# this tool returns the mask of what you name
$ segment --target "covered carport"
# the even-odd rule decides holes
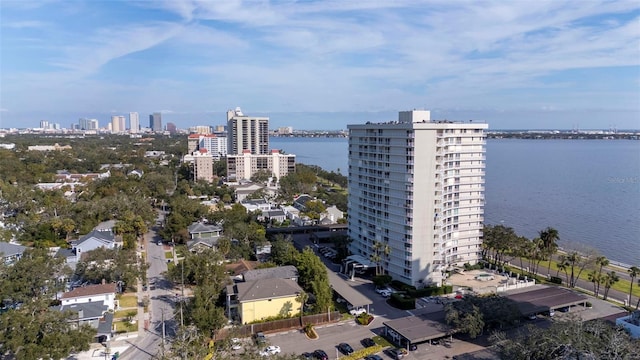
[[[562,287],[543,287],[532,290],[514,293],[508,293],[504,296],[516,303],[522,315],[526,316],[539,314],[540,313],[581,304],[586,305],[588,298],[584,295]]]
[[[364,257],[360,255],[351,255],[347,257],[342,261],[341,273],[345,274],[352,280],[354,279],[356,270],[359,269],[365,269],[372,268],[376,266],[376,264]]]
[[[329,269],[327,269],[328,277],[330,284],[332,288],[337,294],[348,302],[350,306],[354,308],[365,307],[369,314],[369,305],[373,304],[372,300],[358,291],[352,288],[349,282],[345,280]]]
[[[392,340],[401,347],[408,349],[411,345],[445,337],[452,334],[452,328],[446,324],[444,311],[442,309],[435,311],[426,309],[422,312],[414,311],[414,316],[405,317],[389,321],[383,323],[387,337]]]

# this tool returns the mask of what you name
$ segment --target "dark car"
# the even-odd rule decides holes
[[[266,342],[266,338],[263,332],[257,332],[254,337],[257,344],[260,345],[265,344]]]
[[[398,360],[402,359],[404,357],[405,353],[404,349],[395,348],[391,348],[387,350],[387,354],[393,359]]]
[[[343,354],[348,355],[354,352],[353,348],[348,344],[346,343],[340,343],[337,347]]]
[[[375,355],[370,355],[366,357],[365,356],[365,360],[384,360],[378,355],[377,355],[373,354]]]
[[[570,311],[570,307],[564,307],[557,309],[561,312],[564,312],[565,313]]]
[[[376,345],[376,344],[373,339],[369,338],[366,338],[361,340],[361,344],[365,347],[372,347]]]
[[[314,357],[319,360],[328,360],[328,356],[327,353],[322,350],[315,350],[313,354]]]
[[[305,352],[301,354],[300,358],[303,360],[312,360],[313,358],[313,354],[308,352]]]

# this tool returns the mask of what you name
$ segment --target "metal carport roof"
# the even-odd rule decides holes
[[[366,306],[372,304],[373,302],[371,299],[354,289],[350,286],[349,282],[345,280],[329,269],[327,269],[328,277],[330,283],[334,291],[335,291],[343,298],[353,306],[356,307]]]
[[[516,302],[520,312],[524,315],[529,315],[564,307],[585,303],[588,298],[584,295],[565,288],[564,287],[549,287],[537,288],[533,290],[515,293],[506,295],[507,298]]]
[[[445,314],[443,310],[426,312],[419,313],[414,310],[414,316],[405,317],[389,321],[382,323],[389,329],[391,329],[412,343],[421,342],[446,336],[451,334],[451,327],[446,324],[445,319]]]

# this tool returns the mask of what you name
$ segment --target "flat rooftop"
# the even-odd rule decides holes
[[[536,314],[554,309],[585,303],[588,298],[584,295],[565,288],[549,286],[551,287],[536,287],[529,291],[520,291],[516,293],[506,292],[505,297],[516,302],[520,312],[524,315]]]
[[[383,324],[407,339],[412,343],[422,342],[443,337],[449,335],[451,331],[451,327],[446,324],[445,319],[445,314],[441,305],[440,309],[432,309],[425,311],[413,311],[414,315],[385,322]]]

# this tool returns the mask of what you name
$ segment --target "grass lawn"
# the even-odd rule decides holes
[[[127,309],[125,310],[120,310],[115,312],[114,314],[114,318],[116,319],[128,317],[130,315],[132,315],[132,317],[136,317],[137,315],[137,309]]]
[[[169,251],[170,252],[165,252],[165,258],[168,259],[173,259],[173,252]]]
[[[622,292],[623,293],[628,295],[630,286],[630,281],[622,279],[621,278],[618,282],[614,283],[611,288]],[[541,261],[538,272],[543,273],[547,270],[549,262],[547,261]],[[556,276],[558,268],[557,267],[557,262],[552,261],[550,275],[552,276]],[[588,275],[591,269],[585,269],[580,275],[580,279],[588,281]],[[634,284],[633,293],[634,296],[640,297],[640,286]],[[557,275],[562,279],[564,284],[566,281],[566,274],[562,271]],[[601,296],[604,291],[603,285],[601,283],[600,288]],[[619,275],[627,272],[625,271],[615,271]],[[603,275],[609,271],[605,268],[602,273]],[[519,261],[512,261],[512,264],[517,265]],[[591,286],[586,290],[591,290],[594,288]],[[578,268],[575,269],[576,275],[579,270]],[[570,273],[570,269],[568,269],[569,275]]]
[[[134,293],[133,295],[129,295],[121,296],[118,298],[120,307],[123,308],[137,307],[138,304],[137,297]]]
[[[137,329],[137,322],[136,324],[132,324],[128,322],[120,321],[116,321],[118,322],[114,322],[115,330],[116,333],[131,332],[136,331]]]

